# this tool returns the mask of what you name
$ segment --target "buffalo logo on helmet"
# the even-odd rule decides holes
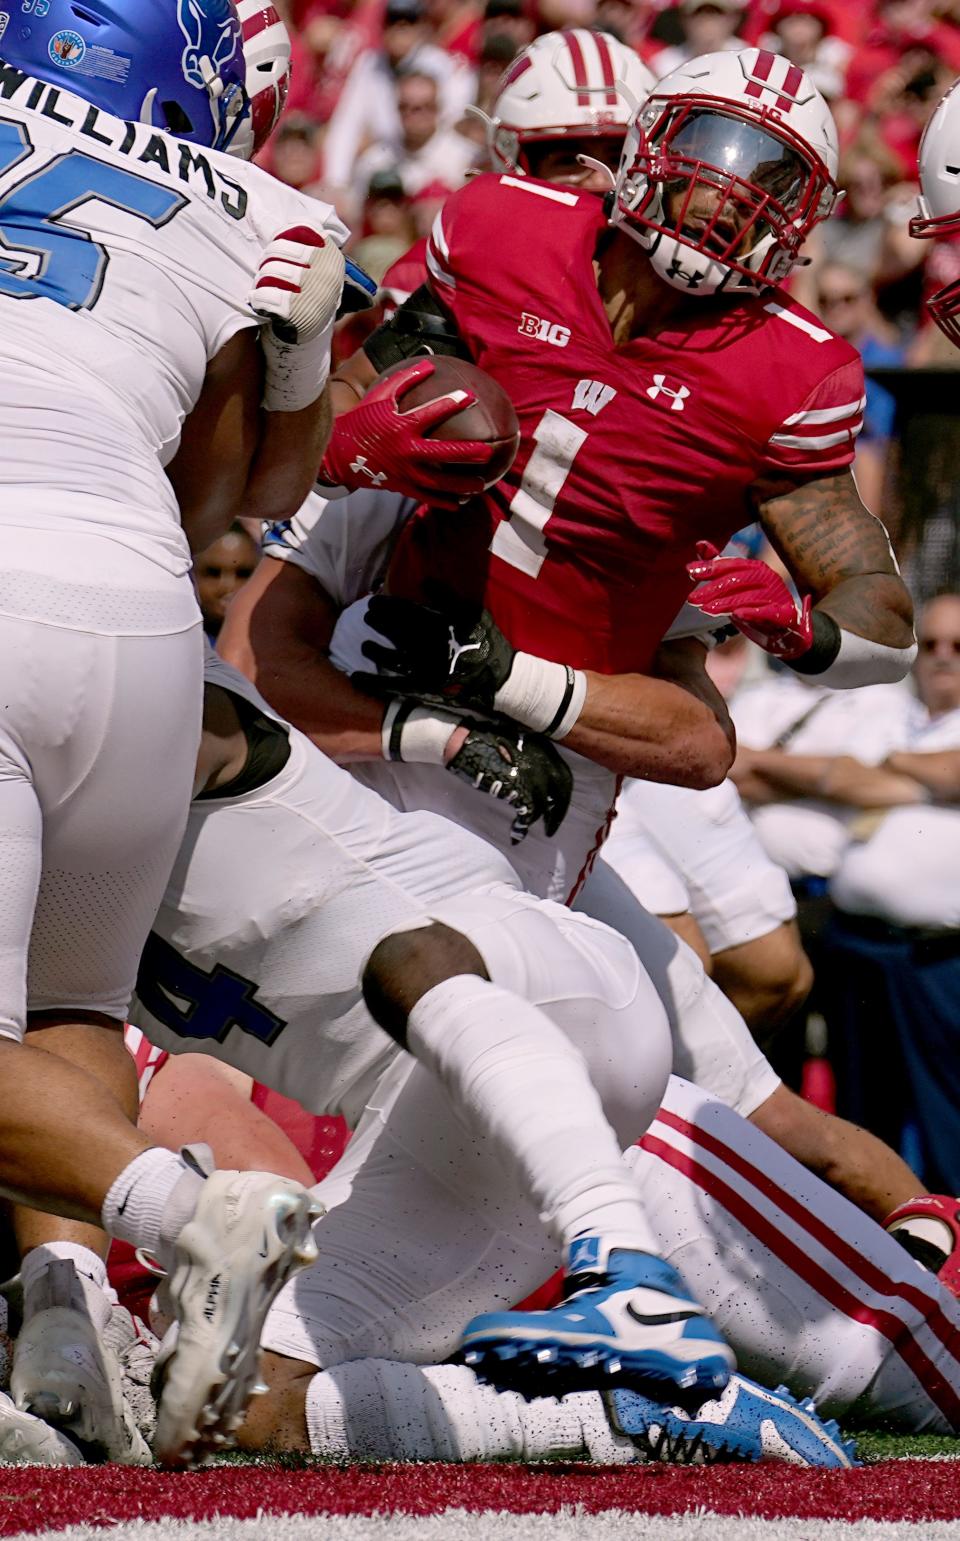
[[[182,57],[183,76],[190,84],[204,90],[208,86],[211,66],[215,77],[236,53],[240,40],[240,32],[235,12],[228,0],[215,0],[204,7],[196,0],[178,0],[178,22],[186,42]],[[208,37],[204,37],[206,21],[213,28],[219,27],[219,35],[211,50]]]

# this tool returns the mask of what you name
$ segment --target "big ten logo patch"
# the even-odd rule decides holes
[[[568,345],[572,335],[569,328],[559,323],[550,321],[523,311],[518,328],[519,335],[533,338],[557,347],[564,347]]]

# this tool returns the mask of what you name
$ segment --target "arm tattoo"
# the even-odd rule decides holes
[[[898,571],[885,526],[862,504],[850,471],[768,494],[759,509],[762,526],[802,592],[808,592],[843,628],[893,646],[907,646],[912,639],[912,604]]]
[[[841,475],[812,481],[762,503],[759,516],[768,538],[801,585],[820,598],[842,579],[869,573],[897,574],[896,565],[884,525],[862,504],[850,472]]]

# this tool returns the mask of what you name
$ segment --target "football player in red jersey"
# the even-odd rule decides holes
[[[737,588],[753,579],[715,559],[698,559],[698,541],[720,545],[757,514],[805,596],[799,614],[784,589],[746,597],[743,620],[796,668],[838,685],[902,677],[912,658],[911,608],[882,527],[861,505],[849,470],[862,412],[862,369],[855,351],[771,285],[790,271],[806,233],[833,208],[836,145],[828,109],[801,71],[770,54],[748,50],[694,61],[657,86],[628,134],[609,220],[601,200],[517,175],[478,178],[448,200],[430,240],[430,286],[418,291],[344,371],[342,391],[364,390],[387,364],[424,348],[460,347],[510,390],[524,435],[516,463],[497,487],[468,503],[456,519],[428,504],[405,524],[389,567],[390,595],[419,600],[443,587],[467,606],[485,609],[507,642],[500,665],[480,683],[447,673],[446,629],[435,661],[405,658],[399,635],[387,683],[398,700],[441,689],[454,705],[490,705],[574,751],[584,799],[583,823],[567,815],[567,839],[603,829],[616,773],[708,786],[724,775],[731,747],[718,703],[650,676],[661,640],[690,590],[689,562],[708,587],[694,596],[737,613]],[[391,396],[373,398],[341,416],[325,461],[326,478],[427,492],[429,472],[404,473],[417,451],[401,412],[403,375],[393,376]],[[392,703],[386,720],[396,759],[444,756],[437,722]],[[351,712],[351,756],[382,755],[384,709],[374,700]],[[573,889],[593,843],[576,852],[571,844],[558,881]],[[445,790],[437,763],[420,767],[433,807]],[[447,492],[475,486],[468,468],[438,473]],[[469,631],[462,609],[450,620]],[[382,600],[377,619],[392,629]]]
[[[316,742],[401,807],[434,807],[508,850],[512,807],[457,787],[441,768],[465,736],[455,718],[399,695],[414,683],[393,668],[394,703],[360,694],[327,658],[337,610],[368,591],[385,568],[391,595],[418,595],[430,575],[483,602],[513,646],[481,638],[514,680],[514,699],[495,703],[511,716],[546,728],[568,690],[578,721],[554,729],[575,772],[572,805],[555,840],[532,834],[510,854],[528,887],[565,896],[604,834],[618,771],[694,784],[722,777],[729,747],[697,642],[656,646],[689,588],[686,566],[707,534],[717,543],[758,513],[818,611],[798,617],[785,589],[745,616],[832,684],[898,676],[911,660],[910,606],[882,527],[861,505],[849,472],[863,389],[858,359],[838,338],[768,285],[790,268],[806,229],[830,210],[836,154],[829,114],[812,86],[782,61],[753,51],[698,61],[654,91],[623,157],[612,231],[599,200],[530,180],[520,162],[504,177],[479,179],[449,200],[431,244],[436,274],[346,372],[352,400],[392,357],[463,349],[503,382],[517,403],[525,438],[516,466],[500,485],[453,516],[422,508],[397,537],[392,516],[371,535],[378,500],[366,489],[367,517],[340,518],[341,503],[306,511],[266,549],[284,561],[265,562],[229,618],[223,648]],[[916,1179],[885,1147],[806,1106],[779,1084],[735,1013],[653,921],[633,913],[628,934],[666,991],[681,1039],[678,1069],[726,1099],[877,1217],[915,1191]],[[403,413],[387,410],[373,446],[379,484],[429,498],[428,480]],[[386,642],[348,608],[333,647],[341,665],[372,672],[359,646]],[[336,477],[349,477],[363,406],[339,420]],[[505,798],[523,769],[523,726],[517,726],[513,765],[496,782]],[[574,71],[567,78],[568,103],[595,99]],[[722,584],[745,576],[720,562],[705,571]],[[616,894],[601,916],[624,930]],[[471,487],[447,472],[442,489]],[[437,630],[446,669],[447,624]],[[815,148],[789,126],[794,115]]]

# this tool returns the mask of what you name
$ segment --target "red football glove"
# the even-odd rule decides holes
[[[812,601],[809,595],[804,596],[799,613],[794,598],[780,576],[763,561],[745,558],[723,558],[708,541],[697,543],[698,560],[687,564],[687,573],[698,586],[687,601],[712,616],[729,615],[739,631],[767,652],[784,660],[796,660],[809,650],[813,642]]]
[[[319,479],[330,485],[394,491],[434,505],[456,507],[460,501],[482,492],[490,480],[484,473],[492,448],[482,441],[428,438],[429,431],[477,400],[471,393],[446,394],[404,412],[399,399],[416,384],[431,377],[435,368],[432,358],[422,358],[373,385],[358,406],[338,416],[320,468]]]
[[[945,1287],[960,1298],[960,1200],[947,1195],[924,1195],[901,1204],[890,1213],[883,1222],[884,1229],[894,1236],[916,1260],[938,1275]]]

